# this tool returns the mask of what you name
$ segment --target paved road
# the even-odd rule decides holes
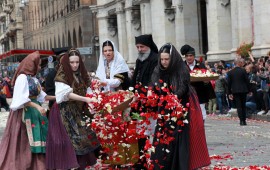
[[[224,165],[232,167],[249,167],[250,165],[265,166],[269,166],[269,170],[270,168],[270,123],[263,121],[247,120],[247,126],[240,126],[238,118],[225,117],[213,116],[209,116],[206,121],[205,125],[206,129],[207,142],[210,155],[213,157],[211,167],[218,165]]]
[[[208,117],[205,123],[207,139],[208,147],[210,155],[212,158],[212,162],[211,166],[204,169],[215,169],[213,168],[222,165],[230,167],[247,167],[251,165],[255,165],[259,166],[270,165],[270,122],[250,120],[247,121],[248,125],[246,126],[240,126],[237,118],[214,116],[208,116]],[[8,116],[8,112],[0,112],[0,135],[2,135],[6,122]]]

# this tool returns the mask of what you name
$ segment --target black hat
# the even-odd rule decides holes
[[[185,44],[185,45],[181,47],[180,51],[182,55],[191,54],[195,56],[195,49],[189,45]]]
[[[135,44],[142,44],[149,47],[150,49],[156,53],[158,53],[158,49],[155,43],[154,42],[151,34],[144,34],[146,35],[141,35],[137,37],[135,37]]]
[[[59,48],[52,48],[52,51],[56,54],[54,55],[60,56],[64,55],[71,47],[63,47]]]

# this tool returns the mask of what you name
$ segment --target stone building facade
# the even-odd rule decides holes
[[[208,61],[227,60],[234,60],[236,48],[242,43],[254,43],[252,50],[255,56],[265,55],[270,49],[270,35],[268,32],[270,25],[270,20],[268,19],[270,12],[270,1],[268,0],[183,0],[98,0],[96,5],[90,7],[92,11],[97,17],[99,28],[99,38],[101,42],[106,39],[110,39],[115,42],[121,54],[122,53],[128,64],[133,65],[137,57],[134,37],[143,34],[152,34],[157,46],[160,47],[167,42],[172,42],[179,50],[183,44],[189,44],[195,48],[197,56],[206,55]]]
[[[23,35],[22,12],[19,7],[21,6],[19,5],[21,4],[19,0],[1,0],[0,3],[0,41],[1,47],[0,53],[3,53],[12,49],[20,48],[24,48]]]
[[[95,17],[93,13],[90,10],[89,6],[96,4],[96,0],[28,0],[30,1],[25,1],[24,6],[21,7],[23,20],[23,30],[24,48],[29,49],[39,49],[50,50],[51,48],[62,47],[84,47],[91,48],[90,55],[85,55],[85,64],[89,70],[95,70],[96,65],[98,57],[97,57],[96,53],[99,49],[95,47],[95,38],[98,34],[97,30],[98,30]]]

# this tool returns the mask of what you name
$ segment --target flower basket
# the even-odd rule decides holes
[[[129,104],[132,102],[133,98],[133,97],[132,97],[128,99],[116,106],[117,107],[112,108],[112,113],[119,112],[117,111],[122,111],[130,107]]]
[[[205,69],[196,69],[190,72],[190,81],[192,82],[207,81],[215,80],[219,78],[219,74],[215,73]]]
[[[216,80],[220,77],[219,76],[205,77],[192,77],[191,75],[190,80],[191,82],[195,82],[206,81]]]
[[[238,55],[242,57],[243,58],[248,58],[249,56],[249,52],[250,52],[253,45],[253,43],[247,43],[249,44],[244,43],[242,44],[237,48],[236,53]]]

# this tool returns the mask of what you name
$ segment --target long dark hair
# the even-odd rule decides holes
[[[74,82],[73,71],[70,66],[69,57],[74,55],[79,57],[79,65],[78,72],[82,79],[84,84],[87,86],[91,85],[90,84],[90,79],[87,73],[87,71],[81,57],[80,53],[77,49],[73,48],[72,48],[62,57],[61,61],[60,65],[61,64],[65,73],[65,78],[67,82],[71,87]],[[75,83],[75,85],[80,85],[76,83]]]
[[[187,93],[189,88],[188,88],[190,81],[190,76],[189,71],[181,56],[176,49],[172,44],[168,43],[161,47],[159,51],[159,57],[158,64],[153,72],[151,81],[153,85],[159,82],[159,79],[163,79],[163,81],[167,83],[173,87],[172,92],[178,96],[180,98],[185,94]],[[161,53],[166,53],[170,55],[170,62],[168,68],[165,69],[161,64]]]

